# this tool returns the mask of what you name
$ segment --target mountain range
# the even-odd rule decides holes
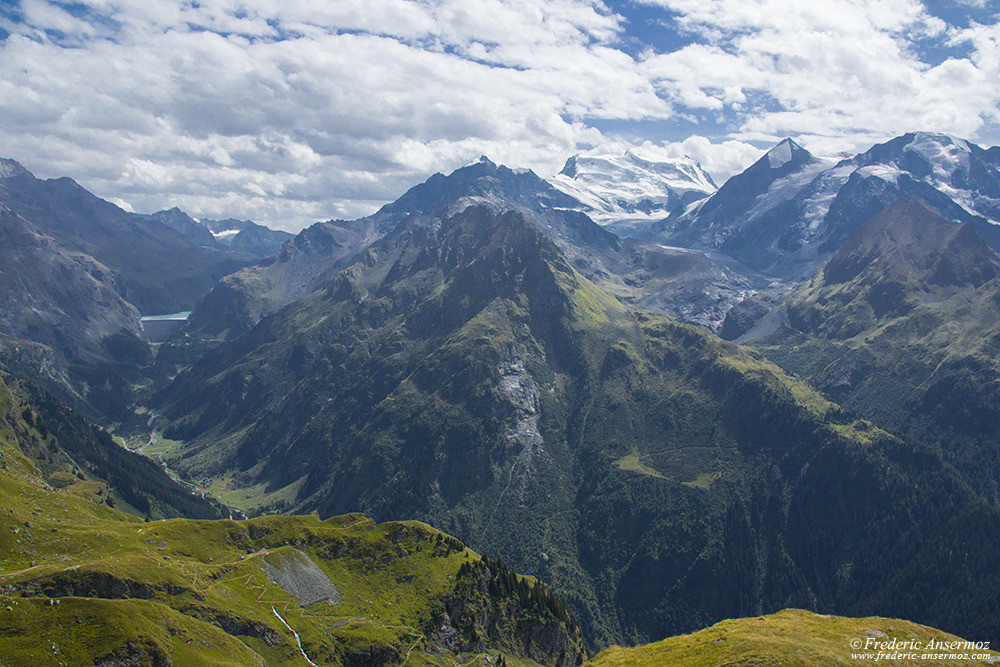
[[[776,283],[728,257],[710,252],[688,251],[616,236],[593,222],[582,210],[583,204],[529,171],[517,171],[495,164],[485,156],[446,176],[438,173],[370,216],[353,222],[337,221],[318,223],[302,231],[274,255],[223,279],[195,307],[184,335],[174,343],[182,351],[163,355],[182,366],[219,341],[237,336],[249,330],[263,318],[312,291],[344,269],[361,252],[401,224],[446,216],[474,203],[499,211],[516,209],[558,246],[577,270],[621,300],[665,312],[682,320],[719,327],[729,309],[750,293],[774,287]]]
[[[408,220],[360,254],[351,265],[310,293],[261,320],[251,331],[213,349],[153,398],[152,406],[168,420],[167,437],[187,443],[171,453],[171,464],[193,477],[214,479],[221,488],[258,488],[252,512],[316,509],[324,516],[355,508],[381,521],[403,514],[429,521],[549,582],[572,603],[586,633],[600,644],[685,632],[713,619],[795,604],[831,611],[891,613],[964,633],[989,631],[976,620],[992,617],[982,593],[988,582],[960,584],[953,579],[957,555],[940,553],[935,525],[972,546],[960,558],[981,561],[994,546],[979,530],[999,518],[931,449],[903,441],[842,410],[760,357],[718,340],[706,331],[626,306],[578,272],[556,243],[520,212],[472,205],[438,218]],[[936,608],[906,586],[930,570],[961,589],[959,607]],[[877,528],[884,521],[900,527],[889,535]]]
[[[151,222],[160,223],[179,232],[192,242],[202,247],[226,249],[244,253],[258,259],[273,254],[288,240],[294,236],[290,233],[271,229],[248,220],[225,219],[221,220],[208,219],[197,221],[175,206],[174,208],[144,215],[135,214],[136,218],[146,224]]]
[[[141,317],[190,310],[200,296],[225,275],[251,262],[255,257],[235,241],[241,233],[260,234],[259,225],[234,235],[229,246],[214,242],[210,231],[176,209],[147,216],[135,215],[97,197],[69,178],[39,180],[16,161],[0,158],[0,269],[3,288],[0,339],[0,369],[38,380],[46,389],[92,417],[113,421],[126,419],[136,385],[141,387],[154,351],[141,325]],[[194,229],[202,229],[211,242],[189,237]],[[269,236],[271,246],[285,234],[276,231]]]
[[[436,174],[365,219],[316,223],[290,239],[261,233],[251,222],[197,221],[175,208],[140,217],[101,201],[67,179],[40,182],[11,160],[0,163],[0,273],[6,285],[0,319],[0,364],[70,403],[10,379],[18,407],[7,410],[12,458],[40,487],[91,475],[127,510],[140,476],[71,464],[84,445],[45,445],[36,415],[78,425],[64,432],[45,426],[59,444],[86,430],[74,407],[145,448],[194,489],[251,515],[318,513],[320,518],[262,518],[208,528],[201,557],[162,537],[178,591],[149,598],[189,618],[238,618],[218,641],[230,651],[299,659],[285,627],[297,627],[307,654],[400,661],[406,635],[428,656],[429,620],[445,609],[458,642],[444,648],[566,665],[609,644],[638,644],[743,616],[733,647],[750,620],[789,607],[849,616],[896,616],[977,640],[998,640],[995,558],[1000,514],[997,390],[1000,151],[939,134],[911,132],[848,159],[820,159],[788,139],[718,188],[693,161],[577,156],[551,181],[480,158],[448,175]],[[255,585],[270,585],[235,562],[224,535],[249,530],[251,555],[277,569],[305,558],[330,575],[331,531],[366,525],[354,511],[386,524],[347,540],[360,564],[397,539],[414,555],[454,543],[445,572],[412,560],[416,578],[452,581],[408,593],[415,616],[392,616],[397,638],[344,638],[304,612],[283,627],[248,599],[228,608],[198,585],[177,584],[214,571],[203,556],[213,554]],[[153,305],[193,311],[186,325],[163,344],[150,345],[137,319]],[[217,503],[186,507],[161,467],[163,487],[144,496],[153,517],[221,511]],[[66,575],[20,565],[12,595],[66,593]],[[554,644],[531,652],[518,613],[550,625]],[[171,640],[144,631],[130,636],[132,654],[162,652]],[[247,230],[278,248],[272,255],[230,243]],[[103,514],[79,531],[110,530],[128,518]],[[491,557],[552,587],[538,594],[511,571]],[[139,582],[138,570],[105,570],[99,576]],[[500,624],[456,622],[458,608]],[[158,557],[130,541],[131,559]],[[113,248],[112,238],[136,239],[128,248]],[[160,258],[138,271],[142,252]],[[807,616],[781,618],[816,627]]]
[[[844,242],[854,228],[907,193],[916,194],[953,220],[970,223],[995,249],[998,242],[997,223],[1000,219],[1000,148],[985,149],[951,136],[921,132],[905,134],[853,157],[839,160],[816,157],[790,139],[785,139],[745,171],[728,180],[716,193],[649,226],[647,237],[685,247],[719,249],[763,272],[800,281],[813,273]]]

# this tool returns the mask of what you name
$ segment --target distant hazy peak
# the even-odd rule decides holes
[[[14,178],[15,177],[24,176],[33,177],[33,174],[22,166],[20,163],[12,159],[6,158],[0,158],[0,179]]]

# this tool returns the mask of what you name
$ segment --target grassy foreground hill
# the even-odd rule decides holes
[[[104,490],[92,484],[68,484],[59,489],[47,482],[43,464],[28,456],[39,433],[0,384],[0,665],[234,665],[357,664],[480,664],[503,653],[510,664],[576,665],[583,659],[582,638],[564,604],[539,582],[516,575],[499,562],[479,557],[457,540],[418,522],[375,523],[359,514],[320,520],[315,516],[263,517],[248,521],[174,519],[148,522],[107,506]]]
[[[954,663],[979,665],[1000,663],[1000,654],[981,646],[986,642],[968,641],[933,628],[906,621],[879,617],[851,618],[815,614],[804,610],[787,609],[772,615],[723,621],[698,632],[669,638],[653,644],[631,648],[613,647],[602,652],[587,664],[596,667],[628,666],[633,667],[712,667],[716,665],[775,665],[807,667],[813,665],[869,665],[878,664],[901,665]]]

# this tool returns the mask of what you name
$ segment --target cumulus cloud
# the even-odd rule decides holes
[[[16,20],[8,17],[3,26],[11,33],[0,48],[0,139],[4,151],[47,175],[72,174],[97,193],[127,201],[138,209],[176,203],[204,217],[246,216],[291,229],[324,218],[364,215],[437,169],[457,166],[480,154],[546,171],[598,133],[579,120],[591,115],[643,117],[662,114],[667,107],[625,54],[603,45],[619,32],[619,20],[593,1],[558,0],[547,3],[487,0],[421,3],[400,0],[284,3],[212,1],[193,3],[94,0],[75,13],[43,0],[23,0]]]
[[[144,212],[177,204],[197,217],[246,217],[291,230],[321,219],[364,215],[435,172],[453,169],[480,155],[547,175],[557,172],[569,154],[622,142],[625,135],[669,153],[689,153],[719,180],[743,168],[768,144],[791,134],[811,150],[827,153],[861,148],[909,129],[941,130],[975,139],[999,126],[997,25],[946,26],[914,0],[799,2],[792,0],[634,0],[667,12],[689,41],[681,48],[626,51],[631,27],[609,0],[288,0],[279,4],[262,0],[82,0],[21,0],[0,7],[0,28],[10,34],[0,42],[0,154],[16,158],[42,176],[71,175],[96,193]],[[643,133],[642,125],[687,127],[702,117],[716,125],[687,135]],[[922,62],[918,47],[927,40],[955,54],[933,65]]]
[[[1000,90],[1000,80],[996,76],[996,26],[956,31],[927,12],[923,4],[915,0],[831,0],[820,3],[805,3],[794,0],[723,0],[707,3],[696,0],[641,0],[671,11],[679,27],[699,40],[670,53],[650,53],[640,64],[666,97],[688,107],[730,111],[736,118],[729,136],[742,141],[773,142],[792,135],[811,148],[830,153],[864,148],[872,140],[884,139],[910,129],[928,129],[974,138],[990,123],[995,132]],[[951,57],[934,66],[920,60],[920,45],[927,40],[972,46],[973,54],[968,58]]]

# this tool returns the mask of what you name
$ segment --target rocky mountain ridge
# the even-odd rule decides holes
[[[996,415],[1000,413],[997,391],[1000,368],[996,362],[1000,330],[1000,255],[978,236],[971,223],[953,224],[916,195],[907,195],[860,226],[812,279],[794,290],[780,306],[740,339],[765,352],[769,357],[855,411],[893,431],[935,447],[966,476],[967,482],[995,502],[1000,502],[1000,480],[994,472],[999,464]]]
[[[295,235],[279,230],[274,230],[249,220],[224,219],[220,220],[197,220],[175,207],[150,214],[135,214],[135,218],[140,221],[161,223],[179,232],[197,245],[210,248],[219,248],[246,254],[252,258],[259,259],[270,255],[280,249],[283,244]]]

